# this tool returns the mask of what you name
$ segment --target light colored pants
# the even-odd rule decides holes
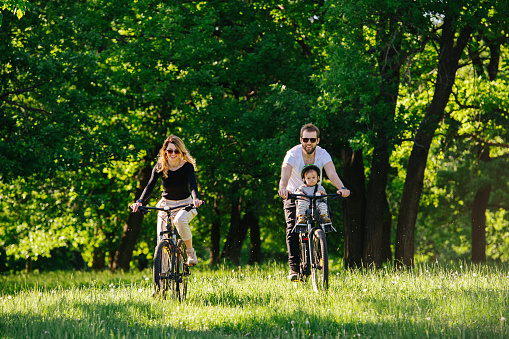
[[[184,209],[180,209],[176,214],[173,220],[179,234],[182,240],[185,241],[192,239],[192,234],[189,225],[189,223],[197,214],[196,208],[189,211],[187,211]],[[192,197],[182,200],[168,200],[163,198],[157,203],[157,207],[161,208],[167,206],[174,207],[179,205],[190,204],[194,203]],[[159,235],[161,231],[166,229],[166,226],[168,218],[168,214],[163,211],[159,211],[157,221],[157,238],[159,242]]]
[[[306,214],[306,212],[310,205],[310,201],[306,199],[301,199],[297,200],[297,216]],[[328,216],[328,210],[327,205],[328,204],[323,201],[318,200],[316,204],[321,216],[322,215]]]

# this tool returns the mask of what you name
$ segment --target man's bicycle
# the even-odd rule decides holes
[[[151,210],[163,211],[167,213],[166,230],[162,230],[159,235],[159,240],[155,250],[153,268],[154,294],[162,293],[163,298],[166,299],[169,290],[172,299],[184,301],[187,295],[188,283],[188,278],[190,274],[189,268],[187,264],[187,256],[184,243],[181,239],[177,239],[178,233],[174,225],[173,219],[178,211],[182,209],[189,211],[196,207],[192,204],[186,204],[173,207],[165,207],[161,208],[157,207],[140,206],[139,210],[146,214]]]
[[[331,224],[322,224],[316,204],[316,200],[328,197],[335,199],[341,197],[341,194],[336,194],[316,195],[294,194],[289,194],[288,198],[293,200],[302,199],[306,199],[310,200],[310,208],[306,211],[307,219],[306,225],[296,224],[292,231],[299,233],[300,255],[301,260],[300,269],[300,280],[305,281],[310,275],[315,292],[327,290],[329,285],[329,267],[326,234],[335,230]]]

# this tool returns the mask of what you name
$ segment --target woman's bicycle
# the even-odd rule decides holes
[[[299,233],[299,241],[301,254],[300,275],[300,279],[305,282],[310,275],[315,292],[327,290],[329,285],[329,271],[328,254],[326,236],[328,232],[336,231],[331,224],[324,224],[321,220],[316,204],[316,200],[328,197],[335,199],[341,197],[341,194],[336,194],[316,195],[294,194],[289,194],[288,198],[293,200],[302,199],[306,199],[310,200],[310,208],[306,211],[307,219],[306,225],[296,224],[292,231]]]
[[[166,230],[162,230],[159,235],[159,240],[155,250],[153,268],[154,295],[161,293],[163,298],[166,299],[169,290],[172,299],[184,301],[187,295],[188,283],[188,278],[190,274],[189,268],[187,264],[187,256],[184,243],[181,239],[177,239],[178,233],[174,225],[173,219],[177,212],[182,209],[189,211],[195,208],[193,204],[186,204],[173,207],[165,207],[161,208],[157,207],[140,206],[139,210],[146,214],[151,210],[163,211],[167,213]]]

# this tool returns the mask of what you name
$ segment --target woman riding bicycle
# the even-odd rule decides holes
[[[199,194],[196,180],[195,171],[196,162],[189,152],[180,138],[171,134],[164,142],[159,152],[159,158],[152,171],[151,177],[139,199],[130,206],[133,212],[136,212],[150,196],[160,176],[161,177],[163,189],[161,200],[157,203],[157,207],[171,207],[186,204],[192,204],[197,208],[204,202],[199,199]],[[195,208],[189,211],[183,209],[178,212],[174,218],[174,223],[182,240],[186,244],[188,259],[187,265],[192,266],[198,263],[196,252],[192,244],[192,234],[188,223],[198,214]],[[158,213],[157,230],[157,235],[165,228],[168,215],[162,211]]]

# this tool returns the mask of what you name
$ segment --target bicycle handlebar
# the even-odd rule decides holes
[[[169,206],[161,207],[138,206],[138,211],[140,211],[144,213],[148,213],[151,210],[155,210],[168,212],[173,210],[180,209],[185,209],[186,211],[190,211],[191,209],[198,208],[193,205],[195,204],[183,204],[185,205],[181,205],[172,207]]]
[[[315,195],[297,194],[292,193],[288,194],[288,199],[293,199],[291,200],[299,199],[299,197],[302,197],[307,198],[311,200],[315,200],[320,199],[327,197],[333,197],[333,199],[337,198],[342,197],[342,194],[340,192],[339,194],[337,193],[321,195]]]

